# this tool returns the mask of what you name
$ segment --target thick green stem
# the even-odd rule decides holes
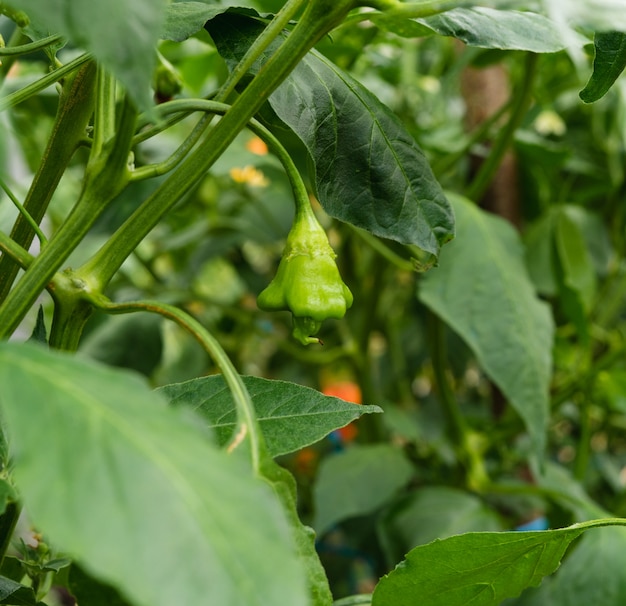
[[[466,192],[467,197],[475,201],[479,201],[487,191],[499,167],[506,152],[512,143],[515,133],[526,115],[532,101],[533,91],[533,82],[537,71],[538,55],[533,53],[527,53],[523,80],[519,88],[514,94],[514,101],[508,123],[500,132],[498,138],[494,144],[489,155],[480,168],[474,180],[469,186]]]
[[[48,143],[37,172],[32,182],[24,203],[24,209],[36,224],[40,223],[56,188],[75,151],[83,137],[93,110],[94,88],[96,69],[95,64],[91,62],[80,69],[73,78],[65,84],[59,102],[59,107]],[[18,267],[9,257],[3,256],[0,260],[0,304],[5,300],[17,275]],[[35,232],[24,215],[20,215],[16,221],[10,236],[17,244],[26,249],[30,247]]]
[[[6,338],[11,335],[43,289],[49,286],[51,279],[70,254],[79,244],[102,212],[124,187],[128,180],[128,154],[136,117],[136,113],[129,103],[125,103],[116,138],[108,142],[103,152],[98,158],[90,160],[85,176],[85,183],[79,199],[67,219],[46,247],[34,261],[0,307],[0,338]]]
[[[287,39],[264,65],[257,75],[216,126],[212,128],[199,146],[187,159],[132,215],[88,263],[85,268],[90,274],[98,276],[101,289],[106,285],[125,260],[159,221],[164,214],[194,186],[246,125],[269,96],[317,41],[343,18],[352,7],[354,3],[345,1],[334,4],[317,1],[309,3],[301,20]]]

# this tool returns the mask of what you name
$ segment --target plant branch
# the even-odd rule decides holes
[[[37,223],[22,204],[20,202],[2,178],[0,176],[0,186],[5,192],[20,214],[28,224],[37,236],[41,244],[46,244],[47,239],[39,227]]]
[[[34,258],[30,253],[18,244],[7,235],[0,231],[0,249],[3,253],[2,257],[6,255],[10,256],[22,269],[26,269],[33,262]]]
[[[238,423],[230,443],[227,448],[229,452],[237,448],[244,438],[250,444],[252,468],[257,475],[261,475],[261,466],[262,458],[266,456],[265,447],[252,401],[246,387],[231,361],[219,343],[208,330],[189,314],[174,306],[159,302],[151,301],[139,301],[120,303],[113,303],[102,297],[94,297],[91,302],[100,310],[113,314],[121,314],[142,311],[158,314],[175,322],[194,337],[203,347],[219,367],[230,390],[237,410]]]
[[[21,45],[15,46],[0,47],[0,57],[6,56],[10,56],[12,57],[36,52],[45,48],[50,45],[62,42],[64,37],[57,35],[52,35],[33,42]]]
[[[56,69],[38,80],[0,99],[0,112],[16,105],[22,102],[45,89],[79,68],[79,67],[92,59],[90,53],[86,53],[69,62],[65,65]]]
[[[188,157],[131,216],[113,235],[98,253],[84,267],[91,274],[98,274],[101,289],[106,285],[128,256],[159,221],[163,215],[195,185],[256,113],[265,101],[316,42],[328,31],[343,19],[354,3],[343,0],[330,10],[325,3],[315,2],[307,3],[304,15],[286,40],[270,58],[222,118],[207,134],[202,142]],[[98,267],[106,261],[106,268]]]
[[[24,201],[24,209],[37,225],[41,222],[50,201],[66,168],[85,133],[93,108],[96,67],[94,62],[90,62],[80,68],[74,76],[65,81],[61,93],[57,113],[48,142],[37,171]],[[18,268],[10,257],[3,257],[0,261],[0,304],[5,300],[18,273]],[[19,215],[11,232],[11,239],[25,249],[29,248],[35,233],[25,216]]]

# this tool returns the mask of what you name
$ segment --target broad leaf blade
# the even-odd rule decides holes
[[[138,377],[31,345],[0,344],[0,406],[10,434],[17,484],[30,515],[39,528],[102,580],[117,587],[138,606],[214,603],[227,605],[306,604],[304,573],[294,555],[293,541],[281,509],[263,481],[253,479],[243,461],[211,446],[200,429],[154,394]],[[158,548],[145,548],[150,540],[157,541]]]
[[[268,100],[280,119],[291,128],[306,146],[315,166],[317,192],[320,202],[328,214],[379,236],[414,245],[437,256],[440,246],[452,238],[454,233],[454,218],[448,202],[433,174],[423,152],[396,116],[367,89],[320,54],[313,51],[307,55]],[[221,15],[206,25],[221,54],[232,68],[240,58],[246,47],[260,32],[260,24],[232,15]]]
[[[584,88],[579,94],[581,99],[586,103],[591,103],[597,101],[605,95],[626,67],[626,33],[618,32],[605,32],[596,34],[594,39],[595,55],[592,75]]]
[[[310,388],[287,382],[247,376],[242,377],[255,406],[258,421],[271,457],[293,452],[318,441],[332,431],[344,426],[364,414],[383,412],[379,407],[352,404],[335,397],[326,396]],[[198,412],[215,432],[220,443],[225,444],[230,440],[236,423],[236,413],[231,394],[220,374],[162,387],[161,391],[172,405],[190,407]]]
[[[504,599],[519,595],[525,588],[538,585],[543,577],[557,569],[565,551],[572,541],[585,530],[577,526],[558,530],[533,532],[473,533],[458,535],[417,547],[408,554],[406,560],[379,582],[373,595],[372,606],[408,606],[418,603],[430,606],[498,606]]]
[[[141,109],[151,107],[150,85],[155,59],[154,51],[164,16],[165,0],[109,0],[105,2],[95,2],[91,0],[19,0],[20,8],[39,24],[39,29],[46,27],[53,33],[58,33],[68,37],[74,44],[91,52],[97,60],[106,66],[119,78]]]
[[[558,52],[566,47],[557,28],[552,21],[537,13],[508,10],[497,10],[484,7],[457,8],[434,16],[415,20],[421,25],[441,35],[455,37],[470,46],[495,49],[523,50],[540,53]]]
[[[424,275],[419,291],[419,298],[461,336],[474,352],[483,369],[504,393],[523,420],[534,442],[537,453],[543,453],[549,412],[549,383],[551,375],[553,320],[548,306],[538,299],[523,263],[523,251],[517,232],[502,219],[487,213],[460,197],[455,197],[453,201],[458,224],[459,234],[455,242],[443,251],[439,267]]]
[[[325,458],[320,465],[317,481],[314,490],[315,514],[314,528],[320,534],[328,530],[333,524],[347,518],[371,513],[386,503],[409,481],[413,474],[413,468],[400,449],[384,444],[364,446],[352,446],[345,451]]]

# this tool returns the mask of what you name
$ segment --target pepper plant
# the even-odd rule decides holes
[[[622,603],[626,592],[615,564],[626,550],[623,487],[624,380],[622,317],[624,242],[623,99],[618,79],[626,63],[626,17],[608,0],[526,2],[443,0],[303,0],[242,2],[142,0],[74,1],[13,0],[0,3],[1,60],[0,253],[0,604],[243,605],[289,606],[543,603],[559,604]],[[510,98],[467,130],[458,113],[459,83],[471,67],[504,67]],[[514,204],[513,225],[484,207],[514,148],[523,182],[506,182],[525,199]],[[590,133],[609,174],[598,182],[593,159],[566,147]],[[571,590],[598,569],[612,577],[605,587]],[[355,561],[366,568],[363,583],[353,583]],[[337,563],[347,552],[353,569]]]

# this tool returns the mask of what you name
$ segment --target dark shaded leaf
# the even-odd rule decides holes
[[[626,33],[618,32],[601,32],[596,34],[594,39],[595,55],[592,75],[584,88],[579,94],[581,99],[586,103],[591,103],[597,101],[605,95],[626,67]]]
[[[438,255],[440,246],[452,238],[454,233],[454,221],[451,209],[420,148],[396,116],[367,89],[320,54],[312,50],[268,100],[280,119],[292,129],[306,146],[315,166],[317,194],[327,214],[379,236],[414,245],[434,255]],[[261,32],[261,26],[252,20],[230,15],[220,15],[205,25],[231,69],[238,62],[250,43]]]

